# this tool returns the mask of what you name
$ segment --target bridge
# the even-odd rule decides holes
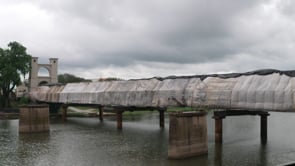
[[[260,70],[255,72],[223,74],[187,76],[178,77],[154,78],[133,80],[104,82],[78,83],[72,83],[64,85],[44,86],[33,88],[30,93],[30,97],[34,100],[51,103],[85,104],[89,104],[114,107],[129,107],[140,108],[144,107],[163,108],[174,106],[202,108],[239,109],[274,111],[294,111],[295,71]]]
[[[164,128],[164,112],[167,107],[183,107],[219,109],[228,110],[222,113],[217,113],[214,115],[216,128],[216,142],[222,142],[222,121],[226,116],[239,115],[257,115],[261,116],[261,133],[262,137],[266,142],[267,128],[267,121],[268,111],[294,112],[295,104],[294,96],[295,90],[295,71],[282,71],[269,69],[243,73],[184,76],[177,77],[173,76],[162,78],[157,77],[145,79],[139,79],[123,81],[100,82],[80,83],[72,83],[64,85],[42,86],[31,89],[30,95],[31,99],[36,101],[63,105],[64,111],[64,115],[66,115],[66,108],[70,105],[85,105],[98,107],[100,111],[100,119],[102,120],[103,111],[116,111],[118,119],[117,127],[122,129],[122,112],[127,110],[136,111],[145,109],[158,110],[160,113],[160,126]]]

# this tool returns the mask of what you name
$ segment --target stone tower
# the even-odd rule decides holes
[[[58,58],[51,58],[49,59],[50,63],[48,64],[39,64],[38,61],[38,57],[32,57],[31,66],[30,78],[29,79],[30,84],[29,89],[37,87],[40,85],[45,84],[58,83],[57,71],[58,63]],[[40,68],[46,68],[44,69],[48,70],[49,76],[38,76],[38,71],[39,73]]]

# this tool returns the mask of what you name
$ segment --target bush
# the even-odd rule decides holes
[[[29,104],[29,98],[27,97],[21,97],[19,101],[19,104],[22,105]]]

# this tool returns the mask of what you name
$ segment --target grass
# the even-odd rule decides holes
[[[82,110],[87,110],[91,109],[96,110],[98,111],[99,110],[95,107],[79,106],[75,106],[75,108]]]
[[[188,107],[171,107],[167,109],[167,112],[179,112],[184,111],[184,112],[196,110],[194,108]]]
[[[67,116],[72,117],[94,117],[97,115],[93,115],[85,113],[73,112],[69,112],[68,111]]]

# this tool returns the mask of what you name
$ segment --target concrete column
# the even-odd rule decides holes
[[[63,105],[62,108],[62,121],[65,122],[67,121],[67,111],[68,105]]]
[[[99,107],[98,110],[99,108],[99,117],[100,121],[103,121],[103,107]]]
[[[222,143],[223,139],[222,126],[222,118],[216,118],[215,121],[215,143]]]
[[[122,115],[123,111],[117,111],[117,129],[121,130],[122,128]]]
[[[27,105],[29,106],[24,106],[20,107],[19,122],[19,132],[22,133],[27,133],[44,132],[48,132],[49,130],[49,109],[48,105]]]
[[[38,64],[38,57],[32,57],[31,62],[31,68],[29,82],[30,80],[29,91],[38,86],[38,69],[39,71]]]
[[[184,112],[182,113],[173,113],[169,115],[170,120],[169,131],[169,141],[168,154],[168,158],[173,159],[178,159],[207,154],[208,152],[207,130],[206,113],[204,112]]]
[[[58,83],[58,73],[57,75],[58,71],[58,58],[51,58],[50,59],[49,58],[51,67],[50,72],[50,82],[53,83]]]
[[[267,142],[267,115],[261,115],[261,142],[262,144],[266,144]]]
[[[166,110],[166,108],[164,109],[159,109],[159,124],[161,128],[164,128],[165,126],[165,114],[164,114]]]

